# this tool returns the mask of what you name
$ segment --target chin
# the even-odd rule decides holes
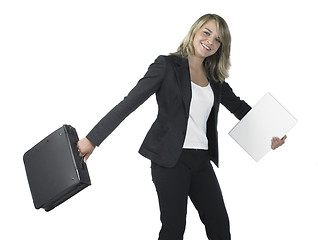
[[[207,58],[212,56],[214,54],[205,54],[200,56],[203,58]]]

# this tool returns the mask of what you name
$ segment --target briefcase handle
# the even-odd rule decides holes
[[[86,163],[84,162],[84,158],[86,156],[81,157],[81,162],[80,163],[81,169],[85,169]]]
[[[77,146],[77,144],[79,140],[77,133],[75,128],[70,125],[65,124],[64,126],[65,126],[67,132],[73,136],[73,152],[76,148],[77,149],[78,155],[79,159],[80,157],[80,162],[79,166],[84,170],[86,166],[86,162],[85,164],[84,159],[85,156],[81,157],[79,155],[79,150]]]

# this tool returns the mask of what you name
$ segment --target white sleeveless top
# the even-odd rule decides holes
[[[208,140],[206,135],[207,121],[214,103],[214,95],[210,83],[207,87],[202,87],[196,84],[191,81],[192,95],[190,106],[188,122],[185,140],[183,148],[192,149],[203,149],[208,150]]]

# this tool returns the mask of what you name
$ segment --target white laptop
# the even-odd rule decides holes
[[[265,154],[271,150],[271,141],[272,137],[277,137],[282,138],[298,121],[269,93],[267,93],[244,117],[229,133],[230,136],[252,157],[255,161],[259,161]]]

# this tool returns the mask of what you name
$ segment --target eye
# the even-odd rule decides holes
[[[221,40],[218,38],[214,39],[217,40],[215,41],[221,44]]]
[[[206,36],[210,36],[210,33],[208,31],[204,31],[204,33]]]

